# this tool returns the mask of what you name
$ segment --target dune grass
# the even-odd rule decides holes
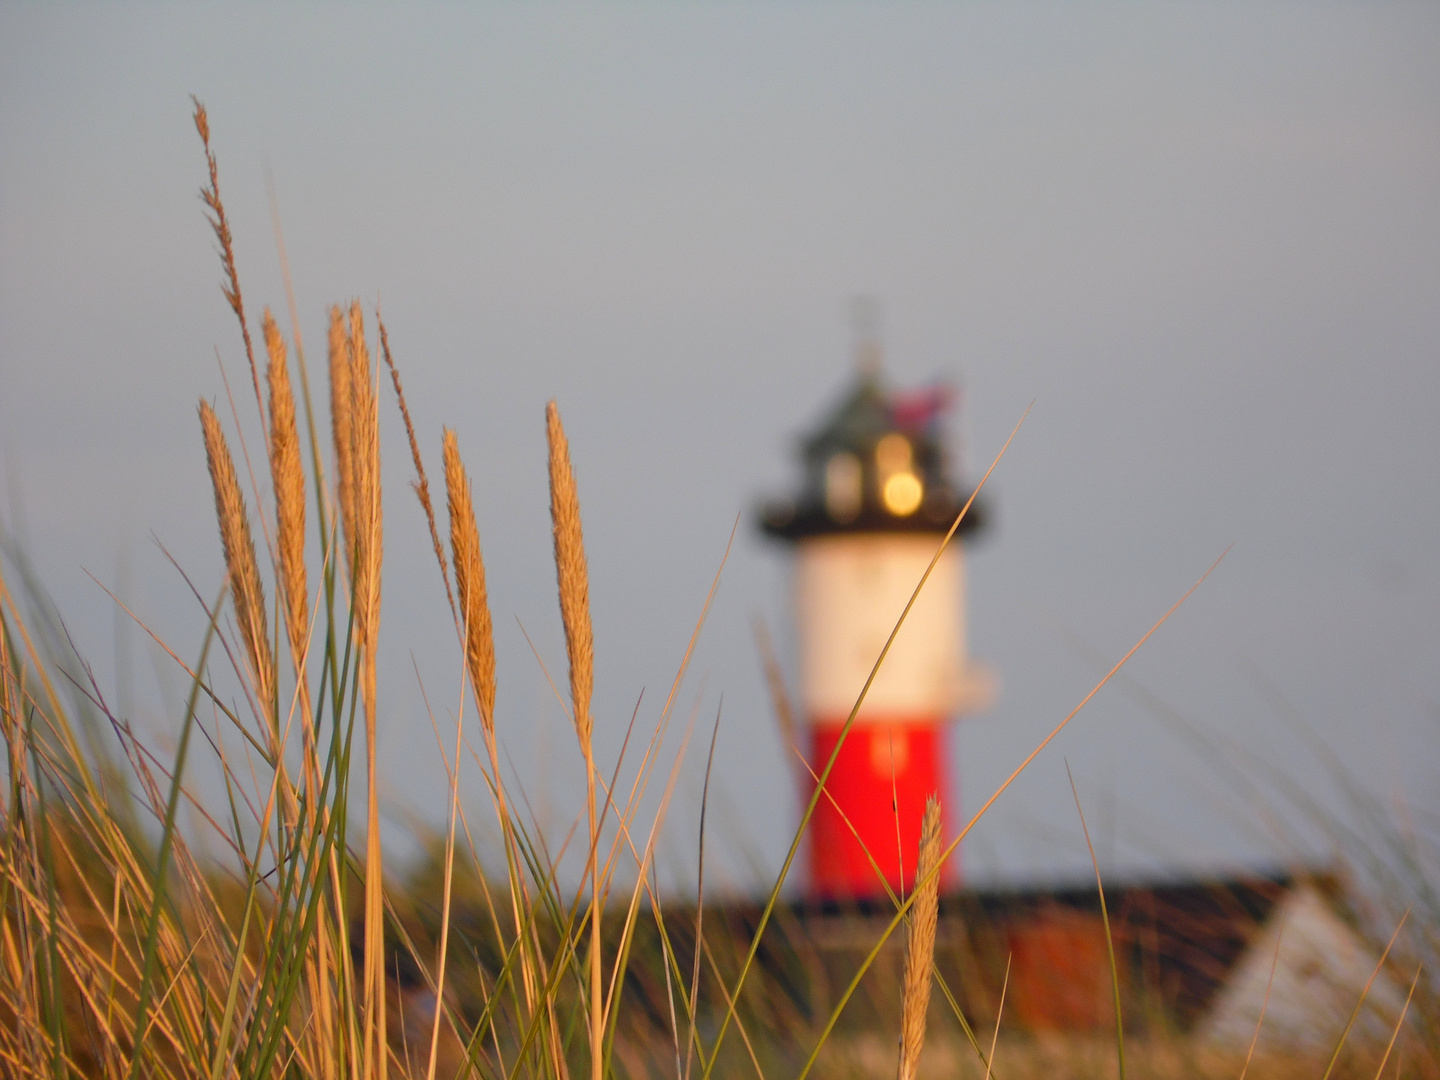
[[[578,484],[558,406],[545,408],[558,603],[566,640],[569,709],[586,778],[586,814],[558,852],[506,785],[501,768],[503,720],[495,715],[496,661],[480,537],[457,433],[441,432],[446,525],[437,522],[422,454],[383,323],[375,319],[381,360],[373,358],[361,305],[331,309],[328,334],[329,422],[312,405],[303,347],[291,348],[268,309],[259,320],[266,358],[263,394],[205,111],[195,106],[209,177],[202,194],[221,255],[225,298],[239,321],[263,437],[263,480],[242,441],[237,461],[220,410],[202,400],[198,412],[226,570],[222,589],[193,589],[208,628],[191,655],[159,643],[189,681],[173,754],[161,758],[112,707],[53,624],[38,616],[31,585],[14,592],[0,567],[0,718],[7,751],[0,843],[0,1072],[18,1077],[207,1078],[572,1077],[874,1074],[848,1055],[841,1018],[904,926],[904,975],[868,992],[890,997],[899,1012],[884,1067],[905,1080],[921,1076],[932,985],[965,1039],[963,1067],[978,1077],[1046,1075],[1046,1066],[1002,1054],[1001,1026],[983,1047],[955,992],[935,969],[937,894],[943,863],[1000,794],[1095,693],[1094,689],[946,845],[936,802],[927,808],[914,891],[893,899],[893,915],[823,1013],[783,1025],[761,955],[788,915],[780,895],[834,761],[823,762],[784,863],[734,954],[703,926],[703,902],[690,911],[661,902],[655,854],[692,728],[671,760],[661,760],[680,688],[715,589],[707,597],[654,730],[626,734],[629,780],[592,750],[594,650]],[[379,824],[378,681],[384,529],[378,424],[382,361],[405,422],[420,501],[455,624],[467,690],[446,762],[449,811],[423,882],[388,878]],[[483,851],[460,798],[460,760],[469,752],[480,766],[501,850]],[[197,754],[209,755],[222,782],[214,804],[189,781]],[[580,884],[562,884],[558,869],[569,843],[584,846]],[[660,1043],[636,1040],[633,1014],[646,1009]],[[658,812],[642,821],[640,809],[653,783],[661,787]],[[783,678],[768,667],[783,716]],[[1128,1049],[1121,1036],[1115,1063],[1124,1076]]]

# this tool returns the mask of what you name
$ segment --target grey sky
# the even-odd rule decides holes
[[[161,630],[187,643],[200,619],[148,534],[154,532],[208,591],[221,572],[194,403],[223,396],[215,349],[238,392],[248,378],[197,197],[204,170],[186,95],[207,102],[248,305],[285,307],[266,201],[265,167],[273,171],[310,358],[321,355],[326,304],[379,297],[433,468],[442,424],[455,426],[472,473],[500,638],[500,721],[525,785],[563,820],[578,759],[515,620],[522,620],[555,673],[563,672],[544,487],[543,403],[559,398],[577,463],[597,618],[599,730],[612,754],[642,686],[652,723],[737,516],[741,526],[681,709],[712,718],[723,691],[718,842],[732,884],[777,866],[794,810],[747,623],[756,610],[786,635],[786,558],[755,535],[753,499],[791,484],[793,442],[851,377],[847,301],[861,291],[882,299],[888,372],[903,384],[949,375],[965,388],[958,433],[967,473],[976,478],[1032,398],[1036,407],[994,479],[996,530],[972,550],[970,638],[1005,681],[997,707],[957,729],[952,747],[966,816],[1228,544],[1223,567],[1135,659],[1130,674],[1236,760],[1250,752],[1339,810],[1319,756],[1263,684],[1270,684],[1367,790],[1434,835],[1440,689],[1440,12],[1432,6],[1026,6],[754,7],[21,7],[0,8],[0,456],[29,550],[102,676],[114,669],[114,612],[81,568],[120,586]],[[1063,768],[1068,756],[1113,873],[1270,863],[1292,855],[1157,712],[1118,685],[1102,692],[977,829],[964,857],[974,879],[1068,876],[1087,865]],[[386,757],[392,802],[437,820],[439,767],[410,659],[440,702],[454,701],[456,650],[387,396]],[[166,682],[132,634],[129,698],[141,710]],[[686,784],[673,817],[672,860],[689,859],[699,786]]]

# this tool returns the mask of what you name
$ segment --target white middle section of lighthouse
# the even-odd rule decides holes
[[[804,705],[809,718],[840,721],[848,716],[885,643],[939,546],[940,536],[928,534],[850,534],[808,538],[797,545],[796,582]],[[964,566],[961,546],[953,541],[945,550],[915,602],[870,689],[856,721],[943,721],[963,707],[970,696],[964,613]]]

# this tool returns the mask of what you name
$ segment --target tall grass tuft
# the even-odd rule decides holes
[[[590,960],[590,1046],[593,1080],[601,1080],[603,1036],[601,890],[598,862],[599,839],[595,801],[596,782],[590,704],[593,687],[594,648],[589,606],[588,573],[582,533],[578,494],[571,464],[568,445],[556,402],[550,401],[546,409],[552,524],[560,606],[568,659],[572,715],[586,770],[589,834],[588,875],[592,885]]]
[[[798,832],[762,904],[732,924],[675,908],[662,892],[655,857],[695,723],[693,713],[673,760],[661,764],[677,701],[720,577],[716,575],[652,729],[628,732],[617,762],[595,760],[594,639],[578,491],[565,430],[553,400],[545,411],[556,581],[568,663],[569,706],[586,776],[586,807],[557,849],[503,769],[494,633],[472,488],[454,430],[442,431],[449,559],[430,502],[420,450],[383,324],[375,325],[410,442],[419,492],[459,638],[461,695],[448,770],[450,817],[434,856],[439,883],[403,889],[386,871],[380,836],[378,658],[384,529],[380,468],[379,381],[359,303],[328,309],[329,466],[298,335],[292,349],[267,309],[261,319],[269,400],[262,398],[206,113],[195,104],[209,181],[202,195],[220,250],[225,300],[237,318],[254,383],[270,491],[252,473],[243,439],[232,445],[208,402],[198,407],[224,560],[222,581],[192,586],[207,629],[188,652],[156,640],[189,686],[182,711],[153,723],[118,714],[53,620],[15,559],[0,560],[0,735],[5,741],[3,805],[0,809],[0,1076],[57,1080],[93,1076],[116,1080],[352,1080],[691,1076],[718,1076],[835,1075],[824,1044],[907,919],[905,971],[879,995],[899,1012],[901,1080],[916,1078],[932,988],[937,986],[975,1053],[973,1075],[1021,1076],[980,1049],[958,998],[935,965],[940,867],[960,840],[943,841],[938,801],[926,807],[914,894],[893,900],[883,931],[868,926],[864,954],[802,1008],[782,954],[762,939],[772,923],[800,936],[782,889],[801,842]],[[478,766],[500,841],[489,849],[460,800],[463,756]],[[816,782],[800,828],[814,811],[833,763],[798,763]],[[580,881],[561,881],[570,842],[586,845]],[[793,733],[781,676],[761,633],[772,689]],[[274,539],[257,552],[250,513],[261,523],[273,504]],[[473,697],[483,750],[472,747],[465,714]],[[218,783],[197,783],[193,760],[205,754]],[[1397,1027],[1395,1059],[1409,1049]]]

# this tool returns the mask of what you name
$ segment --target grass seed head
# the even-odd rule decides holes
[[[268,355],[267,380],[269,388],[271,429],[270,460],[275,499],[280,580],[290,645],[297,669],[302,666],[308,628],[308,592],[305,559],[305,487],[294,395],[289,378],[287,352],[283,338],[270,311],[266,308],[263,318],[264,336]]]
[[[265,600],[245,505],[232,458],[217,416],[209,404],[202,400],[199,408],[209,471],[211,476],[223,549],[237,621],[261,706],[268,711],[273,698],[274,678],[273,656],[270,650]]]
[[[353,573],[353,558],[355,538],[355,504],[353,450],[353,416],[352,369],[343,314],[339,305],[330,309],[328,359],[330,382],[332,428],[336,469],[336,495],[339,506],[342,533],[343,565]]]
[[[910,915],[903,985],[901,1051],[899,1080],[915,1080],[924,1039],[938,917],[939,863],[942,851],[941,812],[938,800],[932,795],[927,802],[923,819],[916,873],[916,894]]]
[[[355,536],[353,585],[356,631],[362,646],[373,651],[378,634],[382,537],[378,401],[377,389],[364,334],[363,313],[359,302],[351,305],[347,349],[350,371],[353,502]]]
[[[264,410],[261,398],[256,362],[237,272],[233,244],[233,236],[218,187],[218,167],[215,156],[210,147],[208,116],[202,103],[192,95],[194,125],[202,140],[207,164],[209,185],[201,190],[201,198],[208,211],[208,219],[218,244],[225,280],[222,284],[222,293],[239,322],[257,405],[263,417]]]
[[[591,731],[590,701],[593,687],[593,635],[588,598],[588,573],[583,541],[578,495],[562,423],[554,400],[548,403],[546,412],[553,535],[561,611],[567,646],[574,721],[583,752],[588,762],[591,755]]]
[[[425,515],[434,550],[440,569],[448,603],[458,624],[460,617],[455,601],[443,546],[438,533],[428,480],[415,431],[399,374],[390,350],[387,329],[377,309],[376,319],[383,359],[390,372],[394,391],[406,432],[416,472],[416,479],[412,485]]]
[[[443,437],[444,471],[448,506],[452,555],[465,638],[466,659],[487,734],[494,735],[493,714],[496,682],[493,632],[486,588],[485,573],[468,478],[459,454],[455,432],[446,428]]]
[[[358,300],[350,305],[350,328],[346,337],[346,357],[350,371],[350,457],[354,560],[351,581],[356,619],[356,635],[361,647],[373,653],[380,627],[380,559],[383,550],[382,519],[380,512],[380,406],[370,362],[370,351],[364,340],[364,314]]]

